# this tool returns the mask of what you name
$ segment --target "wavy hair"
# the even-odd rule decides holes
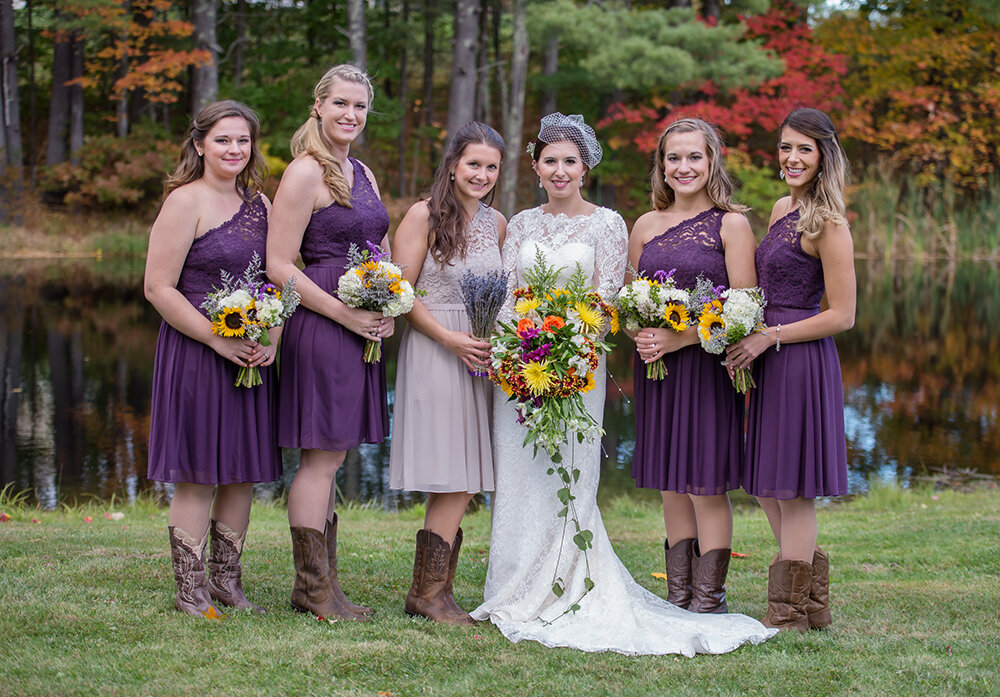
[[[849,164],[832,122],[827,114],[815,108],[801,108],[793,111],[784,119],[778,131],[780,141],[782,131],[787,127],[816,141],[820,154],[820,167],[818,175],[811,181],[799,205],[799,220],[795,229],[808,238],[814,238],[820,235],[827,220],[836,224],[846,224],[845,190],[849,169]]]
[[[732,201],[734,185],[725,168],[724,157],[724,144],[715,127],[701,119],[693,118],[682,118],[671,123],[660,136],[655,152],[653,170],[651,176],[651,200],[654,210],[665,210],[675,202],[675,193],[665,182],[664,160],[666,153],[666,143],[670,136],[681,133],[697,132],[703,134],[709,165],[708,180],[706,190],[714,206],[727,212],[745,213],[749,208]]]
[[[470,221],[467,213],[460,203],[455,193],[455,185],[451,175],[469,145],[482,144],[497,149],[500,153],[502,162],[505,146],[504,141],[498,132],[488,125],[478,122],[469,122],[459,129],[452,140],[436,172],[428,201],[429,217],[428,246],[435,260],[441,264],[447,263],[457,255],[464,258],[466,251],[466,228]],[[495,191],[495,185],[488,194],[491,203]]]
[[[234,100],[225,100],[211,103],[202,108],[194,118],[190,126],[187,137],[182,144],[177,167],[166,179],[164,185],[164,199],[175,189],[199,179],[204,175],[204,158],[199,155],[195,144],[203,144],[208,132],[221,120],[228,117],[239,117],[245,120],[249,128],[251,139],[251,151],[249,160],[236,179],[237,192],[246,201],[252,200],[261,192],[268,173],[266,162],[259,148],[260,121],[255,112],[247,106]]]
[[[322,102],[329,96],[334,84],[339,81],[363,85],[367,88],[370,106],[374,98],[374,91],[370,80],[365,72],[351,64],[340,64],[329,69],[314,87],[314,103],[310,106],[309,119],[298,128],[291,139],[290,147],[293,158],[304,153],[314,158],[321,166],[323,173],[323,179],[336,203],[345,207],[351,208],[351,191],[338,159],[334,156],[326,139],[323,135],[320,115],[315,105],[316,101]]]

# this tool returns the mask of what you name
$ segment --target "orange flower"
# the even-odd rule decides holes
[[[532,320],[527,318],[523,318],[518,322],[517,329],[517,333],[519,337],[524,338],[523,334],[529,330],[534,328],[534,324]]]
[[[544,319],[541,330],[551,333],[560,328],[565,326],[565,323],[563,319],[557,316],[549,315]]]

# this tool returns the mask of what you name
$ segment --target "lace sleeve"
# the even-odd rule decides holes
[[[519,214],[512,217],[509,221],[502,251],[502,262],[503,272],[508,276],[508,293],[505,301],[498,315],[498,319],[505,322],[510,322],[514,315],[513,309],[514,303],[513,290],[520,285],[517,273],[517,260],[520,247],[524,234],[523,216]]]
[[[601,297],[607,302],[611,302],[623,284],[627,259],[628,236],[627,227],[623,219],[618,213],[609,211],[609,215],[601,223],[601,228],[597,232],[598,238],[595,245],[595,272],[594,285]]]

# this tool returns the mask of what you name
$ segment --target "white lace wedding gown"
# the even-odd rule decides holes
[[[757,644],[775,633],[750,617],[737,614],[710,615],[690,613],[670,604],[637,584],[617,557],[607,536],[596,500],[600,471],[600,441],[577,443],[575,436],[561,449],[565,463],[571,457],[582,473],[573,491],[581,528],[593,531],[593,548],[588,551],[589,575],[583,554],[572,540],[575,531],[571,523],[565,529],[556,492],[563,485],[546,471],[552,463],[543,449],[533,460],[531,448],[521,448],[525,433],[503,391],[494,390],[494,419],[493,440],[496,486],[493,502],[491,548],[483,604],[471,613],[478,620],[490,619],[510,641],[533,640],[551,647],[569,647],[592,652],[611,651],[627,654],[665,654],[726,653],[749,641]],[[504,268],[519,286],[540,248],[549,263],[564,268],[562,280],[568,279],[579,263],[603,298],[611,298],[623,282],[628,234],[621,216],[603,207],[584,217],[552,216],[535,207],[511,218],[503,251]],[[596,374],[596,387],[583,397],[588,410],[601,424],[605,394],[605,366],[603,358]],[[596,586],[581,600],[578,612],[563,614],[582,594],[588,574]],[[562,577],[566,593],[558,598],[551,590],[553,577]],[[500,318],[510,320],[513,311],[509,302]]]

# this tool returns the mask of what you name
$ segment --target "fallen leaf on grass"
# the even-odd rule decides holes
[[[733,552],[731,552],[731,557],[742,558],[748,557],[749,555],[745,553]]]
[[[484,637],[480,635],[476,634],[474,634],[473,637],[474,640],[482,640]]]
[[[84,518],[84,522],[87,523],[91,523],[93,522],[93,518],[90,516],[85,516]]]
[[[39,519],[35,518],[31,518],[30,521],[31,523],[40,524],[41,521]]]
[[[8,522],[12,519],[6,512],[2,512],[1,514],[0,512],[0,522]]]
[[[652,572],[651,575],[652,576],[659,579],[666,580],[668,578],[666,574],[662,572]]]
[[[378,691],[377,693],[377,697],[392,697],[392,693],[388,691]]]

